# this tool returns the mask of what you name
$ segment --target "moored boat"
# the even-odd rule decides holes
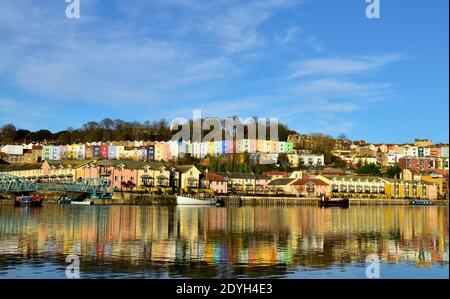
[[[207,199],[198,198],[183,196],[178,196],[177,195],[176,200],[177,205],[214,205],[216,204],[216,200],[212,198],[205,198]]]
[[[349,205],[349,199],[347,198],[331,198],[327,196],[322,196],[320,201],[320,205],[323,206],[339,206],[348,207]]]
[[[92,205],[95,203],[92,201],[85,200],[83,201],[72,201],[71,204],[74,205]]]
[[[70,197],[66,196],[61,196],[57,201],[57,203],[62,204],[80,205],[92,205],[95,203],[92,201],[85,200],[81,201],[78,201],[74,200]]]
[[[43,202],[43,198],[40,196],[36,194],[29,196],[23,196],[16,197],[15,202],[15,206],[24,206],[41,207]]]
[[[410,205],[419,206],[431,206],[435,204],[434,201],[426,199],[413,199],[415,200],[410,200]]]
[[[66,196],[62,196],[58,198],[57,203],[62,204],[71,204],[72,200],[70,197]]]

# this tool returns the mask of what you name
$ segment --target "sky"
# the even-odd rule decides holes
[[[244,119],[249,117],[276,118],[300,133],[345,134],[349,139],[391,143],[411,142],[416,138],[429,138],[436,142],[449,142],[449,63],[448,0],[380,0],[380,19],[366,18],[366,0],[339,1],[321,0],[217,0],[80,0],[80,19],[67,19],[65,0],[0,0],[0,124],[13,123],[16,127],[30,130],[47,129],[55,131],[81,127],[87,121],[99,121],[106,118],[136,121],[183,118],[192,118],[193,109],[200,109],[203,117],[223,118],[235,115]]]

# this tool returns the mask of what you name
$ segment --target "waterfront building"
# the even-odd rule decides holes
[[[71,160],[57,161],[49,161],[45,160],[42,165],[42,173],[43,179],[46,179],[56,181],[65,182],[72,181],[84,176],[84,170],[83,166],[89,163],[89,161],[75,161]]]
[[[379,197],[385,195],[385,189],[386,179],[378,177],[373,176],[345,175],[319,175],[314,178],[320,179],[325,182],[331,186],[331,192],[334,194],[339,194],[345,196],[355,197],[368,196]]]
[[[256,175],[255,178],[255,192],[258,194],[262,194],[267,192],[267,185],[271,180],[272,179],[268,176],[264,175]]]
[[[68,149],[67,145],[60,145],[59,148],[59,160],[67,160],[68,158]]]
[[[152,192],[157,190],[163,192],[169,191],[170,186],[171,170],[162,163],[160,162],[151,162],[149,163],[144,163],[137,165],[138,190],[140,190]],[[114,176],[114,180],[119,177]],[[133,167],[132,165],[128,167]]]
[[[385,195],[387,198],[406,199],[414,199],[418,198],[431,199],[436,199],[438,195],[438,187],[436,183],[432,183],[427,181],[411,180],[406,180],[386,179],[385,190]]]
[[[295,187],[294,189],[293,183],[298,179],[292,178],[279,178],[271,180],[267,185],[267,188],[269,193],[278,194],[295,194],[296,192]]]
[[[177,184],[176,184],[180,189],[181,192],[186,193],[193,189],[198,189],[200,186],[200,178],[201,172],[193,165],[182,165],[178,166],[175,166],[176,176]]]
[[[40,177],[42,176],[42,164],[44,163],[29,163],[27,164],[0,164],[0,174],[10,175],[27,178],[34,180],[36,180]]]
[[[227,181],[224,175],[212,172],[208,172],[208,170],[206,170],[204,176],[201,180],[201,186],[207,189],[213,190],[212,191],[216,194],[228,194]]]
[[[327,195],[331,193],[331,188],[329,184],[323,180],[316,178],[301,178],[303,179],[298,179],[293,182],[293,189],[296,195],[303,197],[317,197],[323,195]]]

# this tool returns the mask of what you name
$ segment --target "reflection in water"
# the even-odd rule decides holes
[[[358,278],[364,278],[365,257],[376,252],[385,265],[409,265],[408,277],[420,272],[411,271],[425,268],[442,271],[448,278],[448,208],[392,206],[371,206],[351,207],[347,209],[310,207],[241,207],[217,208],[141,206],[94,206],[86,207],[49,205],[42,208],[16,208],[8,206],[0,207],[0,277],[64,277],[66,254],[77,254],[81,257],[81,277],[193,277],[294,277],[305,269],[311,273],[358,269]],[[407,276],[401,272],[396,275],[400,278]]]

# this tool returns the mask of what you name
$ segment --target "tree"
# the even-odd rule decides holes
[[[287,169],[289,165],[289,161],[288,157],[286,153],[280,153],[278,156],[277,164],[279,164],[282,168]]]
[[[0,130],[0,135],[1,141],[7,142],[11,142],[15,140],[16,139],[17,133],[16,127],[12,124],[5,124]]]
[[[365,174],[377,176],[380,176],[381,174],[380,168],[375,164],[373,163],[368,163],[370,164],[365,164],[360,167],[356,170],[356,173],[361,174]]]
[[[322,134],[312,134],[310,137],[310,150],[315,154],[323,154],[324,156],[324,163],[326,164],[330,164],[333,156],[332,151],[333,150],[335,145],[335,141],[331,136]]]
[[[26,139],[26,136],[30,133],[32,133],[28,130],[22,129],[18,129],[20,130],[17,130],[16,136],[16,140],[19,140]]]
[[[386,171],[386,176],[389,178],[394,178],[399,179],[402,172],[402,169],[397,165],[393,165],[395,166],[389,166]]]

